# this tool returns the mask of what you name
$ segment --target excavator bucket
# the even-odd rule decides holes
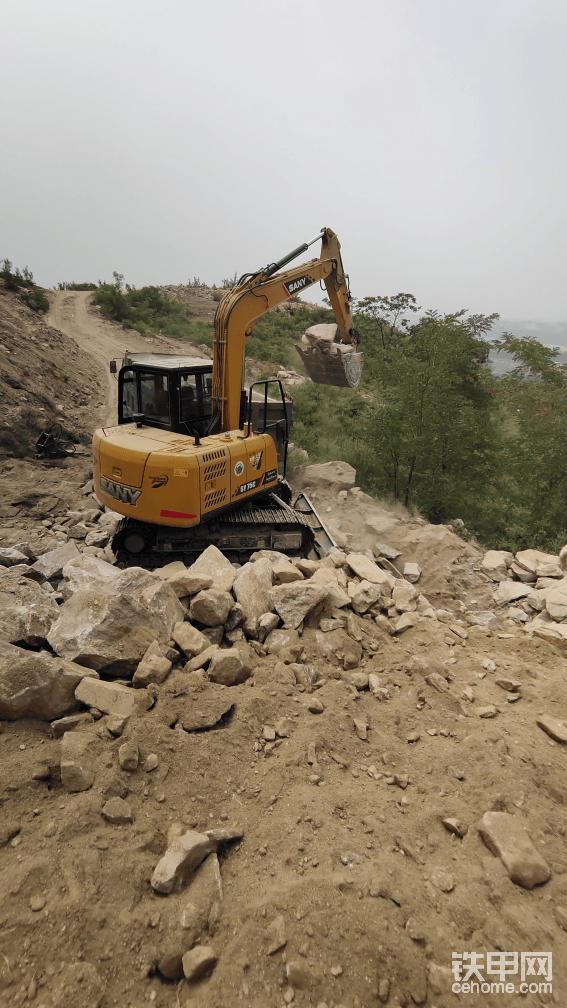
[[[310,379],[316,383],[344,387],[357,388],[361,378],[363,359],[363,354],[355,352],[357,343],[335,342],[338,326],[334,324],[316,324],[307,329],[301,339],[301,344],[294,344]]]
[[[316,383],[344,387],[357,388],[361,378],[364,353],[344,353],[339,349],[339,345],[335,343],[331,347],[337,347],[337,352],[332,355],[326,347],[321,349],[315,347],[309,350],[295,343],[295,347],[304,365],[309,378]]]

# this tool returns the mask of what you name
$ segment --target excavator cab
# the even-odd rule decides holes
[[[118,375],[118,424],[132,423],[137,418],[143,418],[144,425],[184,434],[203,436],[211,422],[212,406],[212,362],[197,357],[165,354],[141,354],[126,353]]]
[[[212,362],[195,357],[181,355],[132,353],[126,352],[118,376],[118,424],[137,423],[199,438],[219,432],[220,427],[212,418]],[[241,393],[240,428],[247,424],[248,436],[268,432],[274,440],[279,464],[285,469],[293,400],[284,393],[281,381],[270,379],[254,383]]]

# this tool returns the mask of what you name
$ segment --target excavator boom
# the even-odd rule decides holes
[[[316,239],[299,247],[281,260],[253,274],[247,274],[223,298],[216,313],[213,373],[213,424],[220,419],[221,431],[234,429],[239,426],[240,396],[243,383],[243,366],[246,342],[258,320],[271,309],[321,280],[325,283],[343,344],[356,348],[358,338],[350,311],[348,281],[342,263],[338,238],[331,229],[325,227]],[[333,357],[319,355],[312,361],[312,355],[305,355],[298,348],[309,375],[318,383],[356,387],[360,380],[363,354],[338,354]],[[322,242],[321,257],[281,272],[273,272],[304,251],[319,238]]]

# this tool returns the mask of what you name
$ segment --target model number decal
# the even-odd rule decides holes
[[[254,489],[262,484],[263,478],[262,476],[261,478],[242,484],[235,490],[233,496],[240,495]]]
[[[290,296],[309,286],[315,282],[311,277],[307,275],[302,276],[283,284],[284,288]]]
[[[263,485],[263,484],[271,482],[277,478],[277,469],[273,469],[265,473],[260,477],[252,481],[240,485],[234,492],[232,496],[240,495],[246,493]]]
[[[117,484],[101,476],[100,479],[100,490],[115,499],[132,506],[136,506],[138,500],[141,495],[142,490],[134,490],[128,487]]]

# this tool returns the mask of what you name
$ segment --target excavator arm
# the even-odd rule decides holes
[[[238,429],[246,340],[251,334],[257,321],[271,309],[321,280],[325,283],[343,344],[350,344],[356,349],[358,338],[350,311],[348,283],[344,270],[340,253],[340,243],[332,230],[326,227],[316,239],[299,247],[281,260],[268,266],[254,274],[247,274],[223,298],[219,305],[215,319],[213,375],[213,424],[220,418],[221,430],[228,431]],[[356,386],[360,378],[360,366],[344,368],[343,355],[339,354],[333,367],[342,371],[337,380],[312,376],[323,383]],[[318,239],[322,240],[321,257],[280,272],[281,268],[303,252]]]

